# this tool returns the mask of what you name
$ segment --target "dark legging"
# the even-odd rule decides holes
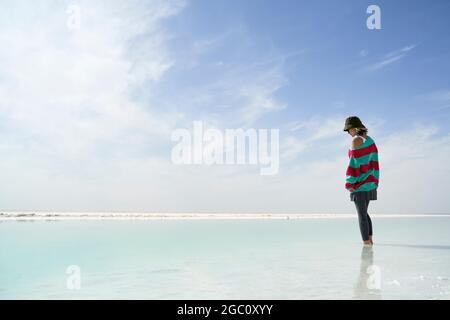
[[[373,236],[372,224],[371,219],[367,211],[368,207],[370,201],[368,200],[356,198],[354,201],[358,215],[359,223],[360,230],[363,241],[365,241],[369,240],[369,236]]]

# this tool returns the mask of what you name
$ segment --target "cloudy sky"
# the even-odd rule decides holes
[[[349,137],[341,131],[346,117],[356,114],[361,118],[378,145],[381,171],[378,201],[371,203],[368,213],[450,213],[450,170],[447,164],[450,157],[450,19],[450,1],[360,1],[236,0],[62,1],[0,1],[0,210],[37,210],[189,212],[350,213],[356,211],[344,187]],[[280,167],[277,175],[260,176],[260,167],[253,165],[176,165],[171,160],[171,133],[178,128],[190,128],[196,120],[221,131],[229,128],[280,129]],[[381,7],[381,30],[368,30],[366,9],[371,3]]]

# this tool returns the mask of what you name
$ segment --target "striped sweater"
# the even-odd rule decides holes
[[[354,149],[350,148],[348,154],[350,159],[346,174],[346,181],[345,188],[352,192],[375,190],[378,186],[379,180],[379,174],[378,151],[375,142],[371,137],[367,136],[367,139],[359,146]]]

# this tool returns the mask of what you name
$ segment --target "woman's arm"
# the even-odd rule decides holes
[[[358,177],[360,173],[359,170],[359,164],[357,158],[356,159],[353,155],[352,149],[353,150],[362,144],[363,142],[362,138],[358,137],[354,139],[353,138],[350,154],[350,159],[346,174],[346,182],[345,186],[346,188],[349,192],[353,192],[354,190],[352,186],[355,182],[355,177]]]
[[[362,144],[363,144],[363,139],[360,137],[356,137],[356,138],[352,140],[352,150],[356,149],[358,147]]]

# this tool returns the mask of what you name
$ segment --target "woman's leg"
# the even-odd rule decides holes
[[[369,236],[371,237],[373,235],[372,222],[369,214],[368,213],[368,207],[370,200],[368,200],[367,203],[366,209],[368,221],[369,227]]]
[[[367,202],[363,199],[358,198],[360,197],[356,197],[356,199],[354,200],[356,208],[358,214],[359,224],[361,234],[363,241],[369,241],[369,221],[367,211]]]
[[[373,245],[373,234],[372,223],[369,213],[368,215],[368,210],[367,211],[366,209],[368,219],[369,227],[369,239],[372,245]],[[368,209],[368,207],[370,200],[368,200],[367,203],[367,209]]]

